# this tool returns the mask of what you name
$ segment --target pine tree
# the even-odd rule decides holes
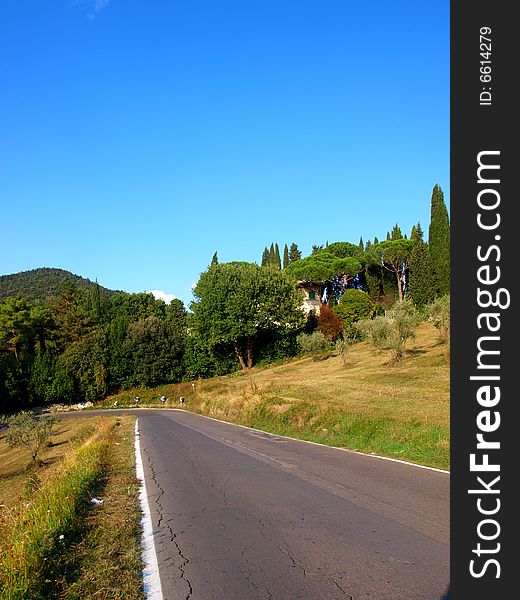
[[[297,244],[293,242],[290,247],[289,252],[289,260],[291,263],[301,259],[302,254],[300,250],[299,251],[298,246]]]
[[[450,289],[450,230],[449,217],[446,205],[444,201],[444,196],[440,186],[435,185],[433,189],[431,201],[431,217],[429,229],[429,237],[428,241],[432,264],[435,274],[437,291],[439,295],[444,295],[449,293]]]
[[[211,262],[211,266],[217,265],[219,264],[217,252],[215,252],[212,258]]]
[[[284,245],[283,258],[283,267],[284,269],[289,265],[290,261],[289,256],[289,252],[287,244]]]

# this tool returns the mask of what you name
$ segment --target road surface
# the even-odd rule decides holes
[[[180,410],[136,410],[132,411],[139,417],[140,442],[164,600],[348,600],[441,600],[449,587],[449,474],[289,439],[216,421]]]

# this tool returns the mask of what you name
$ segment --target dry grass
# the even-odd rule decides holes
[[[437,330],[427,322],[418,327],[416,339],[410,343],[404,360],[395,363],[389,352],[378,352],[365,342],[355,344],[350,349],[346,366],[338,355],[315,361],[305,357],[274,366],[253,369],[247,373],[239,372],[229,376],[159,387],[153,390],[139,390],[142,406],[160,406],[159,397],[163,394],[167,396],[166,407],[179,407],[178,396],[185,396],[183,408],[218,418],[271,431],[353,449],[396,457],[427,465],[449,468],[449,358],[446,345],[440,342]],[[132,390],[104,400],[103,406],[110,407],[117,401],[118,406],[132,406],[136,391]]]
[[[26,494],[26,482],[31,475],[36,474],[43,483],[53,476],[61,463],[70,450],[84,440],[93,429],[98,421],[97,418],[72,420],[57,423],[53,426],[52,435],[48,444],[40,454],[41,464],[40,468],[31,468],[29,455],[18,448],[10,448],[5,441],[5,430],[0,436],[0,504],[6,509],[10,509],[23,501]]]
[[[0,573],[0,597],[8,599],[73,598],[109,598],[143,600],[139,541],[140,537],[140,514],[137,495],[139,486],[135,477],[133,451],[133,417],[97,418],[86,425],[85,419],[67,420],[58,425],[54,443],[43,456],[47,463],[39,470],[23,471],[25,458],[9,456],[3,463],[2,476],[19,490],[24,489],[23,495],[9,498],[10,505],[4,509],[0,532]],[[41,481],[39,488],[28,494],[24,486],[36,473]],[[96,506],[90,503],[90,497],[103,498],[103,504]]]

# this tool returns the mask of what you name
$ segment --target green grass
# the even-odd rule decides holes
[[[446,346],[439,341],[437,330],[426,322],[418,328],[416,341],[410,343],[404,360],[396,363],[388,353],[376,351],[365,342],[356,344],[350,349],[346,367],[339,356],[331,356],[325,360],[315,361],[309,358],[300,358],[270,367],[254,368],[250,371],[207,380],[162,386],[151,390],[132,390],[107,398],[96,406],[112,407],[116,401],[119,407],[134,406],[133,398],[137,392],[141,398],[140,406],[162,406],[158,399],[164,394],[168,398],[165,407],[179,407],[178,399],[181,394],[185,398],[184,409],[236,423],[276,433],[369,453],[402,459],[428,466],[449,469],[450,424],[449,419],[449,359]]]
[[[133,419],[128,418],[123,428],[120,418],[97,420],[96,431],[81,443],[79,436],[40,487],[27,497],[23,500],[13,501],[3,516],[0,531],[0,598],[8,600],[85,597],[142,599],[140,572],[138,510],[137,498],[138,488],[133,471],[134,466],[131,446]],[[28,481],[36,472],[21,473],[15,470],[10,473],[13,480]],[[112,522],[114,507],[117,501],[124,511],[123,520]],[[88,502],[93,495],[102,495],[104,502],[99,509]],[[123,578],[129,582],[124,595],[120,595]],[[92,549],[97,549],[98,560],[93,561]],[[127,445],[118,450],[123,442]]]

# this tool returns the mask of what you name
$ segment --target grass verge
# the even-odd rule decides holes
[[[140,531],[139,527],[138,484],[134,472],[133,447],[133,418],[127,417],[120,419],[99,419],[94,433],[71,449],[53,473],[33,494],[29,501],[13,506],[4,518],[1,526],[0,591],[1,599],[86,598],[114,598],[143,599],[139,542]],[[103,503],[97,506],[89,502],[93,496],[103,498]]]
[[[350,349],[346,366],[340,356],[331,356],[324,360],[314,361],[309,358],[299,358],[275,366],[253,369],[247,373],[239,372],[229,376],[159,387],[151,390],[130,390],[106,399],[97,407],[130,407],[135,405],[133,398],[137,393],[141,397],[140,406],[180,407],[178,400],[181,395],[186,399],[181,408],[216,418],[276,433],[349,449],[396,458],[448,470],[450,464],[449,381],[449,358],[444,344],[440,343],[437,331],[427,322],[418,328],[416,340],[410,344],[405,359],[396,364],[387,353],[376,351],[365,342],[356,344]],[[158,398],[164,394],[168,399],[163,405]]]

